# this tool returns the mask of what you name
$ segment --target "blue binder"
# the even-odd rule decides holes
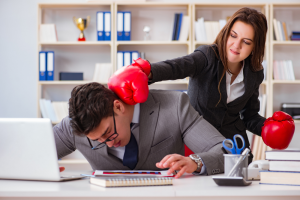
[[[55,62],[54,55],[54,51],[47,51],[47,57],[46,55],[47,59],[46,58],[47,62],[47,73],[46,77],[47,81],[54,81],[54,60]]]
[[[179,40],[180,33],[182,21],[183,15],[183,13],[180,13],[178,23],[176,36],[176,40]]]
[[[132,40],[131,39],[131,12],[129,11],[125,11],[124,14],[123,18],[124,22],[124,35],[123,40],[128,41]]]
[[[117,40],[119,41],[123,41],[124,23],[123,16],[124,15],[123,12],[117,12]]]
[[[124,55],[123,51],[118,51],[117,54],[117,70],[122,68],[124,65]]]
[[[131,54],[131,64],[135,61],[133,60],[137,60],[139,57],[139,52],[137,51],[132,51]]]
[[[132,55],[130,51],[124,51],[123,54],[123,66],[127,66],[133,64],[131,62],[132,58],[131,55]]]
[[[174,18],[173,31],[172,36],[172,40],[176,40],[176,35],[178,20],[179,14],[177,13],[175,13]]]
[[[39,54],[39,79],[40,81],[44,81],[46,80],[47,64],[47,52],[43,51],[40,51]]]
[[[106,41],[110,41],[111,39],[111,12],[103,12],[104,18],[104,40]]]
[[[104,29],[103,31],[104,27],[103,25],[104,21],[104,16],[102,11],[100,11],[98,12],[97,13],[96,21],[97,25],[97,40],[99,41],[103,41],[104,39]]]

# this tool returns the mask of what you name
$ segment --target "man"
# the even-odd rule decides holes
[[[69,103],[69,116],[65,118],[57,125],[53,128],[54,130],[58,158],[64,157],[77,149],[84,155],[94,170],[127,170],[131,169],[138,170],[156,170],[169,168],[169,173],[180,170],[176,177],[180,177],[184,172],[199,174],[209,174],[222,173],[224,170],[224,162],[223,153],[221,149],[224,138],[218,131],[201,116],[198,114],[190,104],[188,96],[184,93],[169,91],[150,91],[146,102],[134,105],[130,105],[123,102],[109,89],[98,83],[90,83],[82,85],[76,86],[72,91]],[[197,155],[191,157],[184,157],[184,143]]]

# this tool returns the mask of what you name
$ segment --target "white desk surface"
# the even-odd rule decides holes
[[[245,200],[249,199],[254,200],[262,199],[267,200],[287,199],[300,200],[300,186],[268,185],[259,184],[259,181],[253,181],[250,186],[239,187],[221,186],[216,185],[211,176],[195,176],[188,174],[183,177],[185,178],[174,179],[173,186],[159,186],[137,187],[129,187],[105,188],[90,184],[88,178],[77,180],[62,182],[23,181],[13,180],[0,180],[0,199],[33,199],[34,196],[37,199],[62,199],[67,200],[76,198],[76,200],[83,199],[119,199],[126,199],[130,200],[143,198],[143,200],[152,199],[158,200],[163,199],[217,199],[226,200],[241,199]],[[61,175],[79,175],[79,173],[66,172]]]

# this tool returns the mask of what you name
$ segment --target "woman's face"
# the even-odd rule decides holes
[[[231,63],[236,63],[241,61],[248,57],[251,53],[253,49],[254,45],[254,30],[252,26],[243,22],[239,21],[236,21],[233,25],[229,34],[229,36],[227,42],[227,46],[226,46],[228,62]]]

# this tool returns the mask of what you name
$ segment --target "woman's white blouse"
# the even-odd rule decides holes
[[[243,65],[238,75],[232,84],[230,84],[231,80],[231,76],[233,76],[228,72],[226,70],[226,80],[227,98],[227,104],[233,101],[244,94],[245,90],[244,79],[243,71],[244,67],[244,63],[243,61]]]

